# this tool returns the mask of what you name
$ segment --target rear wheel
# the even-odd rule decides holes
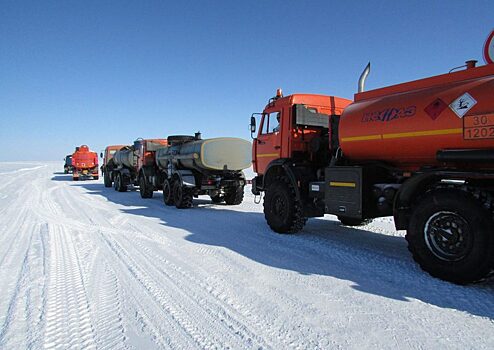
[[[163,184],[163,198],[165,205],[171,206],[175,204],[174,202],[173,187],[173,182],[172,182],[168,179],[166,179]]]
[[[104,186],[107,187],[112,187],[112,181],[108,172],[106,170],[103,174],[104,180]]]
[[[173,190],[174,194],[174,198],[175,206],[180,209],[183,209],[192,207],[192,204],[193,198],[191,189],[185,186],[181,186],[180,181],[175,181]]]
[[[99,178],[99,176],[93,176],[93,177],[94,180],[98,180]]]
[[[280,177],[270,184],[266,190],[264,201],[264,212],[266,220],[271,229],[278,233],[295,233],[301,230],[305,224],[306,220],[303,216],[303,210],[302,205],[299,200],[296,199],[295,190],[286,177]]]
[[[433,276],[455,283],[464,284],[477,281],[485,277],[494,266],[494,237],[493,232],[494,226],[491,214],[484,207],[481,202],[468,193],[458,190],[441,189],[435,190],[424,197],[414,205],[408,230],[406,236],[408,247],[415,261],[426,271]]]
[[[144,177],[145,176],[140,176],[139,181],[139,188],[140,194],[142,198],[152,198],[153,196],[153,191],[152,187],[148,185]]]
[[[238,205],[242,203],[244,195],[244,188],[243,186],[239,186],[236,188],[226,192],[224,198],[226,204],[229,205]]]
[[[123,182],[122,175],[119,173],[117,173],[115,178],[114,185],[115,190],[119,192],[123,192],[127,191],[127,187]]]

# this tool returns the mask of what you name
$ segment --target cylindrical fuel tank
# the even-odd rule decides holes
[[[413,170],[423,166],[440,164],[435,155],[438,151],[445,150],[472,149],[494,149],[494,65],[489,65],[402,84],[381,89],[355,94],[355,101],[345,109],[340,119],[338,131],[339,142],[345,158],[356,161],[379,160],[406,170]]]
[[[118,166],[125,166],[130,168],[134,168],[135,164],[133,149],[127,146],[117,151],[116,151],[112,158],[114,163]]]
[[[213,139],[197,140],[173,145],[158,149],[156,152],[156,162],[160,168],[166,169],[170,161],[179,168],[192,169],[197,167],[208,170],[222,170],[239,171],[249,167],[251,164],[251,142],[237,138],[211,138]]]

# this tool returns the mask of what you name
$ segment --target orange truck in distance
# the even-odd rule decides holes
[[[75,181],[82,179],[87,179],[91,178],[97,181],[99,177],[98,166],[98,156],[96,152],[90,151],[88,145],[81,145],[80,147],[76,147],[75,151],[72,155],[73,179]]]
[[[122,148],[126,147],[126,145],[110,145],[105,148],[104,152],[100,152],[100,156],[103,160],[103,163],[101,167],[101,171],[103,176],[104,182],[104,187],[112,187],[113,183],[112,172],[115,167],[115,163],[112,160],[115,153]]]
[[[393,216],[396,230],[405,230],[409,249],[415,261],[432,276],[460,284],[478,281],[489,275],[494,266],[494,64],[476,67],[475,61],[467,61],[463,70],[370,91],[364,91],[365,80],[370,70],[369,64],[359,79],[359,90],[353,101],[333,96],[302,94],[283,96],[280,90],[268,103],[260,116],[260,126],[253,144],[253,166],[257,175],[253,180],[252,191],[256,196],[264,192],[264,213],[268,225],[277,233],[293,233],[302,230],[308,218],[334,214],[345,225],[362,225],[377,217]],[[257,120],[255,114],[251,118],[251,133],[257,132]]]

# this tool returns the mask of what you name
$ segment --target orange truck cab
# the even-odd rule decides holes
[[[406,240],[415,261],[431,275],[456,283],[467,283],[483,279],[494,267],[494,64],[477,67],[474,61],[467,61],[464,69],[436,76],[370,91],[363,91],[364,82],[370,70],[370,64],[362,74],[354,101],[332,96],[297,94],[283,97],[279,90],[262,111],[251,116],[251,134],[258,133],[253,142],[253,167],[257,175],[252,182],[253,195],[264,194],[264,212],[267,223],[274,232],[293,233],[302,230],[308,218],[331,214],[336,215],[343,225],[363,225],[378,217],[393,216],[396,228],[407,231]]]
[[[86,179],[91,178],[97,180],[98,178],[98,156],[96,152],[90,151],[88,145],[81,145],[80,147],[76,147],[76,149],[72,156],[73,176],[73,180],[76,181],[80,179]]]

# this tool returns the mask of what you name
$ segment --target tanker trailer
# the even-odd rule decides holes
[[[133,146],[127,146],[117,151],[112,158],[114,165],[111,178],[114,182],[114,187],[116,191],[123,192],[127,191],[129,185],[139,186],[140,194],[142,198],[151,198],[154,191],[161,187],[155,186],[152,180],[158,171],[157,165],[155,163],[155,153],[158,148],[166,146],[168,140],[164,139],[144,139],[140,138],[133,142]]]
[[[470,60],[462,70],[370,91],[362,91],[370,66],[364,71],[359,82],[359,90],[353,102],[333,96],[299,94],[283,97],[281,92],[269,101],[261,115],[261,125],[253,146],[254,168],[258,175],[253,179],[252,192],[257,195],[264,191],[264,212],[268,225],[277,233],[292,233],[301,230],[308,218],[334,214],[346,226],[362,225],[377,217],[394,216],[396,230],[405,230],[409,249],[414,259],[422,268],[433,276],[456,283],[467,283],[484,279],[494,268],[494,98],[494,64],[478,67]],[[251,119],[251,131],[256,131],[256,120],[254,115]]]
[[[96,152],[90,151],[88,145],[81,145],[80,147],[76,147],[75,151],[72,155],[73,179],[75,181],[82,179],[86,179],[90,178],[98,180],[98,156]]]
[[[199,133],[194,136],[169,136],[168,141],[168,146],[160,149],[156,153],[156,162],[161,172],[164,204],[169,205],[174,205],[178,208],[192,208],[192,199],[201,195],[209,195],[214,204],[224,202],[228,205],[237,205],[242,202],[244,193],[245,177],[242,171],[251,165],[251,145],[248,141],[237,138],[215,138],[202,140]]]

